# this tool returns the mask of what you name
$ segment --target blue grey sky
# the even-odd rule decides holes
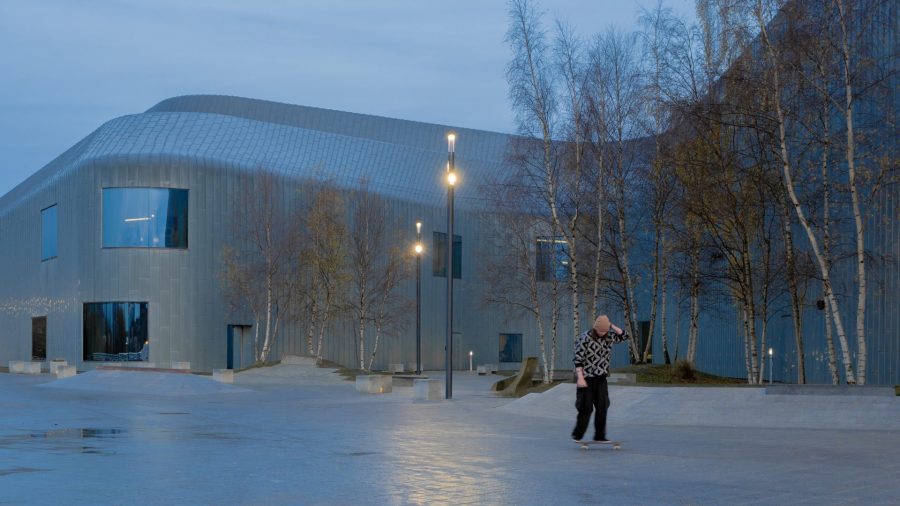
[[[501,132],[514,131],[504,72],[510,52],[504,41],[507,24],[507,3],[502,0],[265,0],[1,0],[0,5],[0,196],[7,192],[100,125],[114,117],[142,112],[166,97],[188,94],[225,94]],[[566,20],[582,35],[589,36],[614,25],[628,31],[637,29],[636,19],[641,7],[652,8],[657,0],[541,0],[548,24],[555,17]],[[693,0],[668,0],[664,3],[683,16],[692,16]]]

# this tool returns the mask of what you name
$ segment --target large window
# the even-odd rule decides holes
[[[504,333],[499,335],[499,360],[502,363],[517,362],[522,362],[522,334],[516,333]]]
[[[538,238],[536,242],[536,254],[535,259],[536,267],[536,275],[538,281],[550,281],[554,279],[561,281],[568,279],[569,269],[568,245],[564,239]]]
[[[440,277],[446,277],[447,233],[435,232],[433,234],[434,247],[433,250],[433,276]],[[453,279],[461,279],[461,261],[462,251],[461,236],[453,235]]]
[[[57,242],[58,232],[57,205],[52,206],[41,210],[41,261],[57,257]]]
[[[188,248],[188,189],[142,188],[104,188],[103,193],[103,247],[183,248]]]
[[[32,318],[32,361],[42,361],[46,360],[46,343],[47,321],[46,315],[42,317],[36,317]]]
[[[104,302],[102,303],[85,303],[83,307],[83,360],[88,361],[147,361],[149,357],[148,327],[147,322],[148,304],[144,302]]]

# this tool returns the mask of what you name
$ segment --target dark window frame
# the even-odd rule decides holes
[[[433,242],[432,269],[434,277],[446,277],[446,240],[447,234],[444,232],[433,231]],[[453,239],[453,279],[461,279],[462,269],[462,236],[454,234]]]
[[[36,316],[31,318],[32,328],[32,356],[31,361],[47,361],[47,315],[43,316]],[[36,335],[41,337],[40,341],[36,341]],[[41,332],[36,334],[36,330],[41,329]],[[40,346],[35,346],[39,344],[40,342]]]
[[[40,210],[41,221],[40,225],[41,229],[41,240],[40,245],[42,262],[52,260],[58,258],[59,230],[58,204],[55,203]],[[52,232],[53,237],[52,248],[52,253],[47,253],[45,249],[48,245],[46,240],[45,221],[45,217],[50,215],[44,214],[52,209],[53,211],[53,226],[54,230]]]
[[[523,348],[524,346],[522,333],[507,333],[499,333],[498,360],[501,363],[519,363],[523,361]]]
[[[141,186],[105,186],[101,188],[100,237],[102,249],[138,249],[161,250],[188,251],[190,243],[189,237],[190,233],[189,221],[190,211],[190,188]],[[106,221],[107,217],[106,190],[132,191],[137,190],[168,191],[170,199],[173,192],[183,192],[184,209],[183,214],[183,245],[167,246],[168,240],[162,246],[155,246],[151,244],[108,244],[106,235],[107,231]],[[161,237],[168,239],[170,230],[167,223],[167,227]],[[167,214],[167,220],[171,217]]]
[[[554,280],[554,274],[556,281],[564,281],[568,280],[570,275],[568,262],[570,261],[568,251],[568,244],[563,238],[537,237],[535,240],[535,275],[538,282],[549,282]]]
[[[97,301],[82,303],[82,358],[84,362],[125,361],[149,361],[149,303],[140,301]],[[118,331],[123,332],[121,336],[109,335]],[[137,317],[135,320],[135,310],[137,310]]]

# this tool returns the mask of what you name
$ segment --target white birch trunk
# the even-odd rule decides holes
[[[774,86],[773,97],[778,122],[780,153],[782,163],[783,177],[790,199],[800,222],[806,233],[811,245],[822,275],[825,292],[825,296],[834,310],[832,314],[842,350],[842,354],[845,376],[848,383],[856,383],[853,367],[846,335],[836,299],[833,293],[829,271],[819,247],[818,241],[807,219],[794,189],[791,167],[787,151],[784,113],[781,106],[778,61],[774,53],[774,48],[769,40],[766,26],[762,16],[761,6],[759,6],[756,13],[759,26],[771,60]]]
[[[839,12],[841,33],[841,47],[845,96],[844,113],[846,125],[846,157],[848,165],[848,182],[851,196],[856,235],[855,235],[857,262],[857,307],[856,322],[857,344],[857,360],[856,383],[863,386],[866,382],[867,350],[865,335],[865,327],[867,287],[864,235],[864,225],[860,207],[855,160],[855,142],[853,118],[853,93],[851,75],[851,57],[849,48],[844,6],[843,0],[835,0]]]

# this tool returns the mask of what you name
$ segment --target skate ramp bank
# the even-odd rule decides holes
[[[249,390],[213,381],[212,377],[181,373],[135,370],[96,370],[83,373],[72,377],[38,385],[39,388],[88,392],[160,396],[213,395],[231,393],[247,392]]]
[[[292,360],[278,365],[248,369],[235,374],[235,384],[251,386],[282,385],[315,385],[319,386],[332,385],[344,385],[353,386],[352,382],[347,381],[334,369],[317,367],[314,361],[302,362],[298,360]]]
[[[863,430],[885,430],[900,431],[900,396],[846,395],[767,395],[764,387],[665,387],[609,386],[611,407],[608,416],[609,423],[618,425],[631,424],[644,425],[734,427]],[[512,413],[575,421],[575,384],[562,384],[543,393],[527,395],[498,408]]]

